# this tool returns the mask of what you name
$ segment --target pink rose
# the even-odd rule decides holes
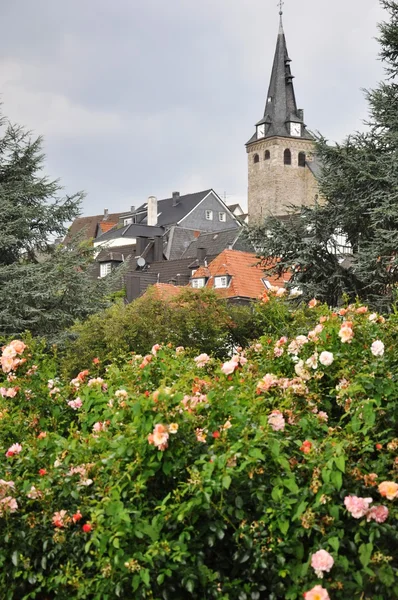
[[[148,440],[149,444],[155,445],[157,447],[162,451],[166,449],[168,445],[169,434],[165,425],[160,424],[156,424],[154,428],[153,433],[148,435]]]
[[[197,367],[203,367],[209,362],[210,358],[206,353],[204,353],[194,358],[195,364],[196,362]]]
[[[329,572],[333,566],[334,560],[332,556],[325,550],[321,549],[311,556],[311,565],[314,570],[316,574],[319,578],[323,578],[324,572]]]
[[[381,340],[377,340],[373,342],[371,346],[371,350],[372,354],[376,357],[380,357],[384,355],[384,344]]]
[[[373,502],[373,498],[363,498],[355,496],[345,496],[344,503],[346,508],[354,518],[358,519],[366,515],[369,509],[369,505]]]
[[[224,374],[229,375],[233,373],[239,365],[239,364],[236,360],[232,359],[231,360],[226,362],[222,365],[221,369]]]
[[[272,428],[275,431],[283,431],[285,427],[285,420],[282,413],[278,410],[274,410],[268,417],[268,423]]]
[[[381,523],[385,522],[388,517],[389,513],[389,511],[387,507],[383,505],[377,505],[379,506],[374,506],[368,511],[366,516],[367,520],[368,521],[375,520],[377,523]]]
[[[327,351],[323,351],[320,355],[319,358],[319,362],[324,366],[329,366],[333,363],[334,359],[333,353]]]
[[[152,347],[151,352],[154,355],[156,355],[158,351],[159,351],[161,347],[160,344],[156,344]]]
[[[11,457],[18,454],[22,451],[22,447],[19,443],[15,443],[7,450],[6,455],[7,457]]]
[[[326,589],[319,585],[316,586],[310,590],[304,593],[304,599],[307,600],[330,600],[329,594],[328,593]]]
[[[77,409],[82,407],[82,400],[78,397],[74,400],[72,400],[68,401],[68,404],[72,409],[77,410]]]

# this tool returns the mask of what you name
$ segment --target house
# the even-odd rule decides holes
[[[118,224],[121,213],[109,213],[108,209],[105,209],[103,214],[76,218],[71,225],[65,238],[65,243],[67,243],[75,236],[80,233],[83,238],[87,240],[94,239],[113,228]]]
[[[263,293],[272,286],[283,287],[289,278],[283,279],[266,275],[258,264],[258,259],[254,253],[227,249],[222,252],[210,262],[206,265],[200,266],[193,274],[190,281],[191,287],[196,288],[213,288],[221,296],[233,302],[240,303],[247,303],[262,296]]]

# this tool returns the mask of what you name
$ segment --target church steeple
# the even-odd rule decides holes
[[[282,5],[280,11],[280,23],[273,65],[263,118],[256,123],[256,132],[249,142],[250,143],[262,138],[267,138],[275,136],[282,137],[295,137],[309,139],[313,138],[306,129],[303,119],[303,111],[297,108],[293,82],[294,77],[291,72],[290,61],[288,53],[282,18]]]
[[[265,217],[271,214],[279,216],[289,214],[292,206],[312,206],[319,191],[314,174],[314,140],[304,124],[303,111],[297,108],[291,69],[282,20],[282,10],[283,0],[280,0],[280,23],[270,82],[263,117],[257,122],[255,133],[246,145],[248,160],[248,210],[250,222],[262,222]]]

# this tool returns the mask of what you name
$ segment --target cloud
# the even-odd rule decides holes
[[[82,105],[74,103],[64,95],[45,91],[31,90],[27,88],[24,82],[29,76],[30,65],[16,61],[0,61],[0,88],[2,92],[2,100],[8,111],[8,118],[18,123],[27,124],[29,128],[49,137],[93,137],[120,132],[122,125],[121,115],[95,110],[90,110]]]
[[[141,3],[128,0],[70,0],[65,4],[48,0],[18,0],[2,5],[2,35],[0,39],[0,92],[4,113],[13,120],[44,135],[50,175],[61,178],[68,190],[84,188],[87,192],[84,208],[85,214],[98,213],[98,206],[117,211],[142,202],[150,193],[162,198],[174,191],[191,192],[212,187],[220,194],[245,199],[247,194],[247,158],[244,144],[252,135],[255,123],[262,115],[272,64],[278,27],[277,0],[168,0],[147,0]],[[295,80],[296,95],[310,129],[320,131],[330,139],[339,141],[353,130],[361,128],[368,109],[361,88],[375,86],[382,77],[382,68],[377,59],[377,23],[384,15],[378,0],[308,0],[301,2],[285,0],[284,24]]]

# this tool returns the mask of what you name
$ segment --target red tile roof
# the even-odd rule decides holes
[[[194,278],[205,277],[209,278],[205,287],[214,288],[214,277],[218,276],[229,275],[231,278],[230,284],[228,288],[216,288],[216,292],[224,297],[229,298],[239,297],[256,299],[262,295],[266,289],[261,279],[267,279],[271,285],[283,287],[288,278],[284,280],[267,274],[257,265],[258,259],[254,253],[232,250],[224,250],[206,267],[203,266],[196,270]]]
[[[102,234],[108,231],[114,227],[116,224],[117,226],[117,221],[115,222],[103,221],[99,223],[98,224]]]
[[[181,293],[184,288],[180,286],[176,286],[171,284],[161,283],[157,283],[148,287],[146,291],[153,292],[158,299],[163,300],[167,300],[173,298],[177,296]]]

